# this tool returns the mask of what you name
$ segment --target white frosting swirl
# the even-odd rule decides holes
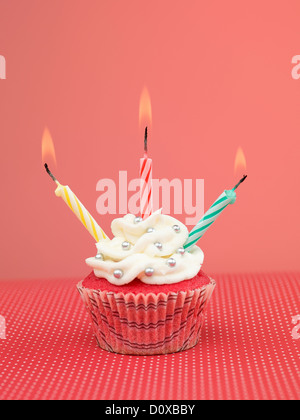
[[[134,215],[128,214],[122,218],[115,219],[112,223],[111,228],[115,237],[111,240],[102,240],[96,244],[99,254],[103,255],[103,260],[93,257],[86,260],[87,264],[93,268],[96,276],[105,278],[111,283],[117,285],[124,285],[137,278],[147,284],[170,284],[193,278],[199,271],[203,262],[204,255],[201,249],[195,245],[189,252],[179,253],[178,249],[182,247],[188,236],[188,231],[184,224],[170,216],[161,214],[161,209],[144,220],[137,223]],[[124,249],[122,244],[128,242],[128,249]],[[115,276],[117,270],[121,270],[119,276]],[[172,228],[177,225],[180,229]]]

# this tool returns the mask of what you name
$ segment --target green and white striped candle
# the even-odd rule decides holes
[[[235,187],[231,190],[225,190],[218,198],[200,220],[190,233],[188,238],[184,245],[184,249],[187,250],[191,249],[206,232],[209,228],[222,212],[229,204],[233,204],[236,200],[236,195],[235,191],[240,184],[245,180],[247,176],[245,174],[244,176]]]

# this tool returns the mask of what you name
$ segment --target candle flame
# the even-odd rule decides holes
[[[148,127],[152,125],[152,114],[151,101],[149,93],[147,87],[144,87],[141,94],[140,98],[139,115],[139,120],[140,128],[145,129],[146,125]]]
[[[56,166],[56,157],[55,150],[52,138],[50,132],[47,127],[46,127],[43,134],[42,141],[42,160],[43,164],[51,162],[55,164]]]
[[[234,168],[235,174],[239,173],[237,172],[242,172],[246,170],[246,160],[245,155],[241,147],[239,147],[236,154]]]

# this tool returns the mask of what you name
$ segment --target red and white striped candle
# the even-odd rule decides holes
[[[144,149],[144,157],[140,159],[140,207],[141,217],[144,219],[151,215],[153,211],[152,184],[152,159],[148,158],[147,135],[147,126],[145,130]]]

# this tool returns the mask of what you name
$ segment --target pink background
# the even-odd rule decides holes
[[[224,189],[232,187],[237,180],[233,168],[236,150],[241,145],[246,155],[248,180],[238,191],[238,202],[225,212],[200,242],[206,256],[204,267],[208,273],[223,272],[300,270],[299,247],[299,161],[300,81],[292,78],[292,57],[300,53],[300,1],[236,1],[164,0],[76,1],[0,0],[0,52],[7,60],[7,80],[0,80],[1,196],[1,278],[24,278],[81,277],[88,272],[84,259],[96,253],[93,240],[62,201],[54,196],[54,185],[44,172],[41,161],[41,139],[45,125],[49,127],[55,143],[58,166],[54,171],[61,182],[69,185],[108,233],[112,215],[100,220],[96,212],[96,183],[101,178],[118,179],[118,170],[128,170],[129,178],[137,177],[142,148],[138,119],[140,93],[146,84],[151,96],[153,120],[150,149],[156,178],[205,178],[205,206],[206,210]]]

